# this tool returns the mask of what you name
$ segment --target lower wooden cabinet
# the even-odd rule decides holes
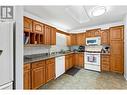
[[[84,66],[84,53],[76,53],[74,56],[74,66],[76,67],[83,68]]]
[[[45,65],[45,61],[41,61],[33,63],[32,64],[32,69],[31,73],[33,74],[31,74],[32,80],[31,84],[32,82],[32,89],[35,89],[39,87],[44,84],[45,84],[46,75],[45,71],[46,73]]]
[[[27,64],[24,65],[24,89],[36,89],[43,85],[51,80],[55,78],[55,58],[50,59],[41,61],[39,61]]]
[[[49,81],[54,79],[55,77],[55,59],[53,58],[54,59],[50,59],[46,60],[46,82],[50,82]]]
[[[110,71],[110,55],[104,55],[106,54],[102,55],[101,56],[101,71]]]
[[[65,69],[66,71],[71,68],[73,67],[73,54],[68,54],[70,55],[66,55],[65,58]]]
[[[25,64],[24,67],[24,89],[26,89],[26,90],[31,88],[31,80],[30,73],[31,75],[30,70],[30,64],[28,63],[29,64]]]

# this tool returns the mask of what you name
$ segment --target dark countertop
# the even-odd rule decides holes
[[[24,57],[24,64],[29,63],[30,63],[43,60],[50,59],[51,58],[63,56],[74,53],[75,52],[67,52],[69,53],[61,54],[61,53],[49,55],[45,54],[46,55],[40,54],[39,54],[27,56]]]

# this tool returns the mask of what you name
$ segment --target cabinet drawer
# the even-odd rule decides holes
[[[109,65],[109,62],[102,62],[102,65]]]
[[[53,58],[51,59],[50,60],[51,63],[55,63],[55,58]]]
[[[36,68],[45,66],[45,61],[40,61],[32,63],[32,69],[35,69]]]
[[[24,70],[29,70],[30,68],[30,63],[26,64],[24,64]]]
[[[102,71],[109,71],[110,70],[109,66],[105,65],[102,66]]]

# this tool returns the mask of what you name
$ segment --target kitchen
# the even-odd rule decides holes
[[[23,69],[22,67],[23,74],[22,78],[23,78],[22,82],[23,88],[21,89],[28,90],[33,90],[40,89],[38,90],[53,89],[127,89],[126,72],[126,59],[124,59],[126,54],[125,52],[126,41],[125,43],[126,20],[125,16],[127,12],[126,13],[127,6],[122,7],[112,6],[108,7],[100,6],[23,6],[22,24],[23,32],[22,38],[23,40]],[[93,9],[99,10],[99,8],[103,10],[104,8],[104,13],[98,15],[91,12],[95,12]],[[117,11],[121,12],[116,15],[120,15],[115,17],[112,12],[116,12]],[[63,23],[64,28],[61,28],[60,22]],[[65,25],[68,25],[70,24],[71,30]],[[54,23],[50,23],[53,21]],[[123,10],[123,12],[120,11]]]

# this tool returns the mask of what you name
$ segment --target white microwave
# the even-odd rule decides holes
[[[86,45],[101,45],[101,37],[92,37],[90,38],[86,38]]]

